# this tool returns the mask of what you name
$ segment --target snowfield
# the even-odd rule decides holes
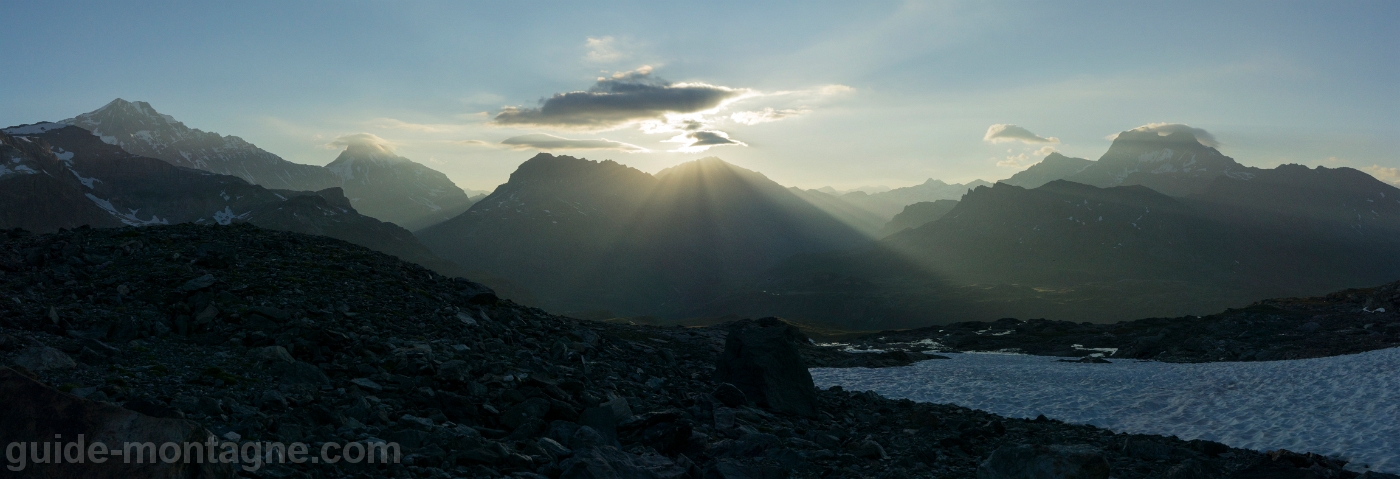
[[[1349,469],[1359,470],[1364,465],[1381,472],[1400,473],[1400,347],[1352,355],[1289,361],[1180,364],[1115,359],[1112,364],[1065,363],[1054,357],[983,353],[945,354],[953,359],[925,361],[901,368],[811,369],[817,387],[841,386],[852,391],[872,390],[886,397],[936,403],[949,403],[1015,418],[1033,418],[1039,415],[1072,423],[1088,424],[1120,432],[1179,436],[1183,439],[1206,439],[1237,447],[1258,450],[1284,449],[1335,456],[1350,460]]]

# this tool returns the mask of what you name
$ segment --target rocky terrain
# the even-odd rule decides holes
[[[0,235],[0,359],[0,390],[17,393],[0,395],[0,442],[53,431],[49,424],[82,424],[92,418],[140,422],[177,437],[190,437],[195,426],[227,440],[302,441],[316,446],[329,441],[397,442],[404,449],[401,464],[272,464],[238,474],[249,477],[519,477],[524,478],[1031,477],[1154,478],[1350,478],[1341,461],[1308,454],[1238,450],[1210,442],[1125,434],[1048,420],[1013,420],[959,407],[888,400],[870,393],[813,389],[796,346],[807,338],[778,319],[743,321],[705,328],[657,327],[585,322],[500,300],[487,288],[331,238],[265,230],[247,225],[184,225],[74,230],[40,236],[13,229]],[[142,471],[152,477],[231,477],[230,467]],[[26,470],[28,477],[81,475],[53,465]],[[89,464],[85,476],[127,476]]]
[[[1400,346],[1400,281],[1371,288],[1349,289],[1318,297],[1272,299],[1211,315],[1173,318],[1153,318],[1107,324],[1077,323],[1066,321],[1005,319],[993,322],[962,322],[934,327],[874,333],[847,338],[821,346],[808,346],[809,362],[836,367],[862,366],[873,367],[905,365],[924,358],[921,352],[1002,351],[1073,358],[1144,359],[1171,362],[1258,361],[1313,358],[1355,353]]]

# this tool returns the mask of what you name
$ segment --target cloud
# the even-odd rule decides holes
[[[984,136],[984,141],[992,143],[1010,142],[1035,143],[1059,143],[1058,139],[1054,137],[1042,137],[1035,134],[1024,128],[1010,124],[995,124],[990,126]]]
[[[735,122],[746,125],[753,125],[763,123],[776,121],[791,117],[805,114],[810,112],[810,110],[802,109],[786,109],[776,110],[770,107],[757,111],[751,111],[737,112],[730,115],[730,119]]]
[[[647,120],[662,120],[669,114],[685,114],[703,112],[716,109],[724,104],[748,94],[749,90],[699,83],[672,83],[652,75],[651,67],[645,66],[633,71],[616,73],[610,77],[598,79],[595,85],[588,90],[556,94],[541,101],[539,108],[507,107],[495,116],[492,122],[498,125],[526,125],[574,128],[598,130],[615,128]]]
[[[1379,180],[1396,186],[1400,186],[1400,168],[1392,167],[1384,167],[1373,165],[1361,168],[1361,169]]]
[[[616,39],[610,36],[606,36],[598,38],[589,37],[585,40],[588,51],[585,57],[588,61],[600,63],[606,63],[618,61],[626,57],[626,54],[618,50]]]
[[[1023,151],[1022,153],[1015,155],[1009,155],[1002,160],[997,161],[996,165],[1000,167],[1006,167],[1018,169],[1022,169],[1027,168],[1039,162],[1046,156],[1053,152],[1057,151],[1054,147],[1048,146],[1044,146],[1032,152]],[[1015,150],[1008,150],[1009,153]]]
[[[701,130],[682,134],[664,141],[687,144],[673,151],[690,153],[705,151],[712,147],[728,145],[747,146],[746,143],[730,138],[728,134],[724,132],[716,130]]]
[[[628,152],[644,152],[648,149],[636,145],[604,139],[570,139],[542,133],[535,133],[511,137],[500,142],[510,148],[521,149],[564,150],[616,150]]]
[[[388,154],[393,154],[392,148],[393,144],[387,140],[370,133],[355,133],[338,137],[325,145],[327,148],[336,149],[346,148],[346,149],[358,147],[365,148]]]
[[[1193,134],[1199,143],[1205,146],[1214,148],[1220,146],[1220,144],[1213,135],[1203,129],[1191,127],[1185,124],[1167,123],[1151,123],[1129,130],[1135,132],[1155,132],[1162,136],[1167,136],[1173,133],[1182,132],[1187,132]],[[1107,139],[1112,140],[1116,139],[1118,134],[1108,136]]]
[[[417,123],[413,123],[391,118],[379,118],[368,122],[367,126],[378,128],[413,131],[427,133],[439,133],[460,131],[470,127],[472,125],[464,124],[438,123],[439,124]]]

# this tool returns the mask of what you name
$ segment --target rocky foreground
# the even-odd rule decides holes
[[[265,464],[253,471],[228,465],[180,464],[155,467],[33,464],[17,475],[29,477],[371,477],[734,478],[805,477],[1350,478],[1341,461],[1309,454],[1239,450],[1212,442],[1127,434],[1045,420],[1013,420],[959,407],[890,400],[871,393],[813,389],[804,364],[801,332],[777,319],[751,320],[704,328],[668,328],[585,322],[500,300],[487,288],[337,240],[242,226],[177,226],[77,230],[39,236],[15,230],[0,234],[0,363],[0,444],[87,433],[115,440],[203,439],[210,433],[226,441],[324,442],[398,442],[404,454],[399,464]]]
[[[963,322],[933,327],[856,335],[818,346],[808,347],[809,364],[833,367],[881,367],[906,365],[919,360],[936,358],[936,352],[997,351],[1075,358],[1085,361],[1146,360],[1189,363],[1223,361],[1261,361],[1302,359],[1351,354],[1400,346],[1400,281],[1376,287],[1344,290],[1319,297],[1271,299],[1213,315],[1145,319],[1104,324],[1063,321],[1002,319],[994,322]]]

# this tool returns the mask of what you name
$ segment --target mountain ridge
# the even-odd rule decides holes
[[[140,101],[131,102],[118,98],[98,109],[56,123],[76,126],[92,132],[106,143],[118,146],[136,155],[160,159],[174,165],[240,177],[248,182],[269,188],[302,191],[317,191],[340,186],[364,214],[414,230],[445,220],[465,210],[471,203],[470,197],[442,173],[387,151],[366,151],[364,145],[348,145],[336,160],[324,167],[290,162],[236,136],[225,136],[188,127],[170,115],[159,113],[148,103]],[[371,166],[352,167],[342,160],[363,157],[374,160]]]

